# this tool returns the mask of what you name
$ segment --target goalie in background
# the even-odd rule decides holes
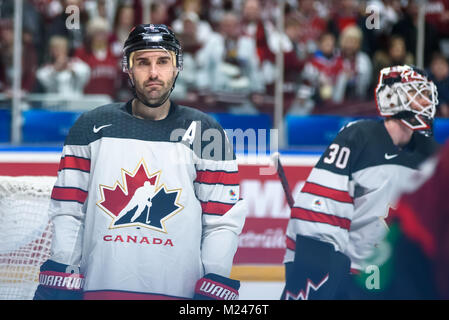
[[[441,151],[423,164],[423,177],[408,180],[414,190],[403,194],[399,200],[397,208],[392,215],[390,230],[382,245],[375,249],[373,256],[369,259],[370,263],[378,263],[379,276],[380,281],[377,290],[367,288],[366,283],[373,283],[368,274],[354,277],[355,285],[359,290],[358,298],[375,299],[449,299],[449,232],[449,208],[447,201],[449,186],[449,141],[447,141]],[[381,248],[386,246],[391,249],[385,254]]]
[[[349,284],[350,274],[359,274],[365,272],[367,266],[366,260],[373,254],[373,250],[380,245],[388,230],[386,219],[398,196],[409,187],[409,180],[418,170],[420,164],[437,151],[438,145],[432,137],[432,124],[438,99],[436,86],[429,81],[423,72],[407,65],[385,68],[381,70],[378,84],[375,91],[378,110],[383,119],[379,120],[361,120],[350,123],[342,128],[334,140],[327,148],[310,174],[295,201],[287,228],[286,237],[287,247],[284,261],[286,268],[286,283],[281,299],[349,299],[358,297]]]

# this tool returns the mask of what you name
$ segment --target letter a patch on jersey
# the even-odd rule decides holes
[[[108,216],[112,218],[110,229],[122,227],[131,227],[139,226],[167,233],[164,222],[180,211],[184,208],[179,202],[182,189],[167,189],[167,187],[159,182],[161,171],[149,174],[144,160],[141,160],[133,172],[129,172],[123,169],[121,171],[122,178],[120,183],[118,180],[113,186],[100,185],[101,200],[97,204]]]

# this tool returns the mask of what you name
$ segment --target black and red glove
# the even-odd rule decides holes
[[[337,293],[341,292],[345,292],[346,288],[347,279],[350,275],[350,267],[351,261],[347,256],[340,252],[335,250],[333,245],[329,243],[300,235],[296,236],[296,248],[294,261],[285,264],[286,268],[286,284],[281,297],[282,300],[326,300],[337,299]]]
[[[79,268],[55,262],[51,260],[47,260],[40,268],[39,281],[39,285],[34,296],[34,300],[78,300],[82,299],[82,288],[84,283],[84,279],[83,275],[79,273],[77,269]]]
[[[209,273],[202,278],[197,281],[195,289],[194,300],[238,300],[239,296],[240,281],[224,277],[213,273]]]

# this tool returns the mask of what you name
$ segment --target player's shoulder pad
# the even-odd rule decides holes
[[[180,113],[187,123],[193,121],[197,121],[201,122],[202,130],[213,129],[223,130],[222,126],[219,124],[217,120],[210,115],[200,110],[195,109],[191,107],[186,106],[178,105],[178,109]]]
[[[93,121],[101,119],[103,117],[116,113],[123,107],[125,103],[121,102],[122,103],[111,103],[99,106],[91,110],[83,112],[80,117],[80,121],[84,122],[89,121]]]
[[[64,144],[67,145],[87,145],[91,142],[91,138],[88,133],[92,130],[94,125],[96,124],[98,120],[102,121],[99,123],[105,123],[109,120],[115,117],[116,113],[122,108],[125,103],[111,103],[97,107],[92,110],[87,111],[81,114],[77,119],[74,124],[71,128]]]
[[[235,160],[235,154],[232,143],[230,141],[225,131],[218,121],[211,116],[199,110],[184,106],[178,106],[178,110],[184,120],[186,131],[182,138],[182,142],[189,146],[201,159],[218,160]]]
[[[369,120],[360,120],[351,122],[342,127],[335,138],[325,150],[316,166],[318,168],[327,170],[338,174],[349,175],[353,170],[353,166],[360,154],[361,154],[371,136],[375,135],[375,131],[379,130],[380,124],[376,121],[367,119]]]
[[[343,140],[355,142],[361,142],[366,141],[366,139],[376,131],[380,129],[381,122],[369,119],[361,119],[359,120],[351,121],[343,126],[337,134],[336,138]]]
[[[348,123],[342,127],[333,141],[330,145],[331,146],[335,144],[339,145],[341,147],[346,147],[351,149],[351,153],[355,156],[355,153],[361,153],[366,146],[373,142],[373,140],[382,135],[385,130],[382,122],[371,119],[363,119],[354,121]]]

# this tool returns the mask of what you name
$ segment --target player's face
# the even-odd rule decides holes
[[[132,67],[129,74],[134,83],[136,92],[139,96],[139,98],[143,99],[150,104],[157,104],[163,102],[171,90],[177,71],[173,57],[167,50],[158,50],[138,51],[133,54],[132,59]]]
[[[409,97],[414,97],[410,104],[410,106],[412,109],[417,111],[421,111],[425,108],[431,104],[431,94],[430,90],[422,90],[419,92],[413,89],[414,90],[409,90],[408,93]]]

